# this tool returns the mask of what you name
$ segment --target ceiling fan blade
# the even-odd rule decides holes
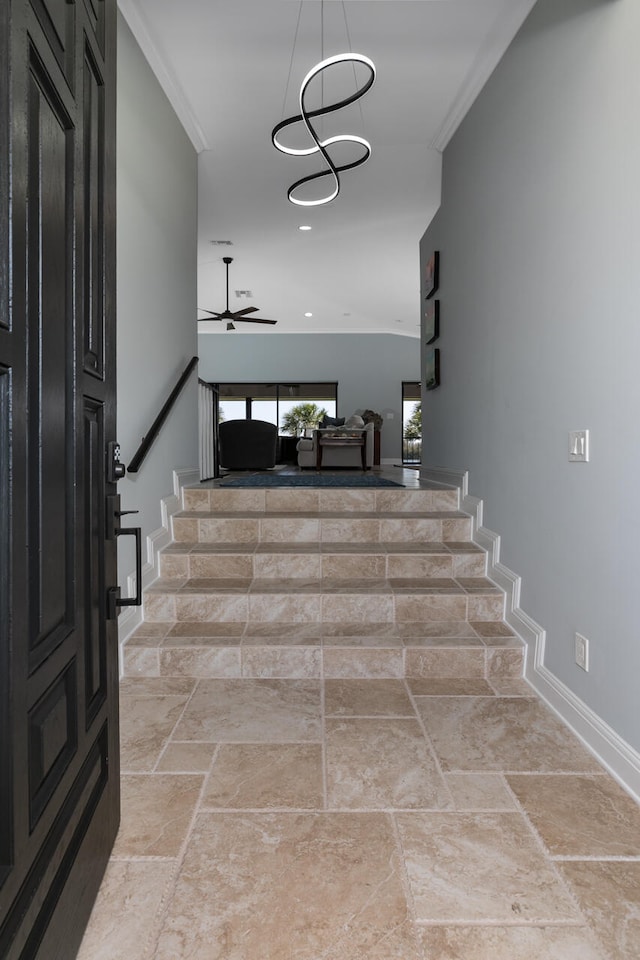
[[[259,308],[255,307],[250,307],[237,311],[231,311],[234,317],[239,318],[247,314],[252,313],[258,312]]]
[[[212,311],[205,308],[196,308],[201,312],[203,312],[208,313],[215,317],[219,317],[221,313],[213,311]]]
[[[224,318],[220,317],[210,316],[212,317],[197,318],[197,322],[217,322],[223,319]]]
[[[240,317],[236,318],[236,322],[243,322],[258,323],[274,325],[278,322],[276,321],[267,319],[255,318],[247,318]]]

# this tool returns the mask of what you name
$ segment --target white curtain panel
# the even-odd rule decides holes
[[[215,455],[213,431],[213,411],[214,391],[209,384],[199,381],[198,390],[199,420],[199,457],[200,479],[204,480],[211,479],[215,472]]]

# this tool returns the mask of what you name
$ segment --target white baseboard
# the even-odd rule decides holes
[[[159,551],[171,542],[171,517],[182,508],[182,490],[185,486],[197,483],[200,479],[199,470],[191,468],[181,468],[173,471],[173,494],[161,499],[161,513],[162,525],[146,537],[147,559],[142,568],[142,590],[146,588],[159,577]],[[142,607],[126,607],[118,618],[119,650],[142,621]],[[126,575],[127,595],[134,596],[136,591],[136,577],[134,571]]]
[[[538,663],[538,655],[544,657],[544,640],[536,653],[533,664],[529,664],[526,677],[539,695],[547,704],[573,731],[584,744],[592,751],[599,761],[620,784],[636,801],[640,803],[640,755],[562,682],[542,663]]]
[[[483,526],[483,501],[468,494],[468,470],[423,467],[420,472],[422,478],[459,489],[459,508],[472,517],[473,540],[487,552],[488,576],[506,593],[506,621],[525,644],[525,677],[540,697],[550,708],[576,735],[629,794],[640,803],[640,755],[545,666],[546,631],[520,608],[521,578],[500,562],[500,536]]]

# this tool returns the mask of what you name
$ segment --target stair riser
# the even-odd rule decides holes
[[[124,676],[155,676],[205,678],[253,678],[320,679],[429,678],[507,679],[521,677],[523,669],[523,649],[466,648],[462,649],[408,647],[404,648],[382,647],[374,648],[314,646],[275,647],[245,646],[238,643],[234,646],[154,648],[136,647],[124,648]]]
[[[400,490],[315,489],[274,489],[270,490],[250,489],[212,489],[190,488],[183,491],[183,505],[185,510],[229,512],[264,511],[291,512],[328,511],[390,512],[407,511],[420,512],[458,510],[458,491]]]
[[[160,576],[169,579],[241,578],[248,579],[284,578],[327,579],[359,578],[377,580],[393,578],[427,578],[483,577],[486,571],[486,554],[424,556],[417,554],[358,553],[354,554],[286,553],[264,553],[251,554],[160,554]]]
[[[381,593],[354,594],[350,593],[248,593],[219,591],[208,594],[151,592],[144,596],[144,620],[151,622],[184,621],[195,622],[277,622],[300,623],[400,623],[410,621],[481,621],[502,620],[504,616],[504,596],[500,594],[403,594]]]
[[[270,517],[258,519],[245,516],[236,518],[209,518],[173,517],[173,537],[176,542],[227,543],[315,543],[319,541],[331,543],[395,543],[456,542],[471,541],[471,518],[434,519],[412,518],[403,519],[315,518]]]

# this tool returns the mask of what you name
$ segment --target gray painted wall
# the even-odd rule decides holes
[[[121,15],[118,19],[117,216],[117,302],[118,436],[124,462],[128,463],[188,361],[197,352],[196,293],[197,157],[194,149]],[[161,526],[161,499],[173,492],[172,472],[175,467],[197,466],[197,377],[195,372],[139,471],[118,484],[124,509],[140,509],[139,517],[130,521],[142,524],[143,538]],[[135,568],[130,552],[121,551],[120,582],[124,587],[127,574]]]
[[[636,750],[640,748],[638,586],[640,551],[635,518],[640,459],[638,435],[640,330],[640,192],[637,185],[640,166],[640,4],[623,0],[540,0],[444,153],[442,206],[422,241],[422,263],[429,249],[441,250],[441,387],[424,396],[425,465],[470,469],[469,492],[485,500],[484,524],[502,536],[502,561],[523,578],[521,607],[547,630],[546,667]],[[568,430],[586,428],[591,432],[591,462],[568,463]],[[591,641],[591,669],[587,675],[574,664],[574,631],[584,634]]]
[[[295,378],[304,381],[338,381],[338,414],[346,417],[358,409],[373,409],[385,418],[381,436],[381,459],[401,460],[402,442],[402,380],[417,381],[420,376],[419,344],[415,338],[387,335],[239,334],[200,334],[199,339],[200,377],[208,381],[286,381]]]

